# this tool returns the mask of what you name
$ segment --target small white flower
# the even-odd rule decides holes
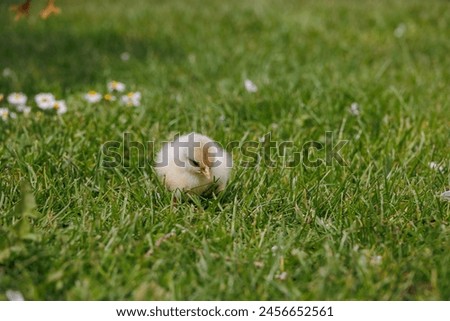
[[[278,251],[279,247],[277,245],[273,245],[275,246],[272,246],[271,251],[274,253]]]
[[[360,108],[359,104],[358,104],[355,102],[351,104],[350,107],[349,111],[352,115],[356,116],[360,115]]]
[[[9,117],[9,113],[10,115],[8,108],[0,108],[0,117],[3,121],[7,121]]]
[[[274,277],[277,279],[282,280],[286,280],[287,276],[288,276],[287,272],[283,272],[278,275]]]
[[[247,79],[244,82],[244,86],[247,91],[251,93],[257,92],[258,90],[258,88],[251,80]]]
[[[31,107],[23,105],[19,105],[21,106],[16,106],[16,110],[19,112],[23,113],[24,115],[28,115],[31,111]]]
[[[142,99],[140,98],[142,97],[140,92],[132,92],[127,95],[130,95],[131,93],[132,99],[138,100]]]
[[[120,56],[121,60],[124,61],[128,61],[130,58],[130,54],[127,52],[123,52]]]
[[[16,119],[17,118],[17,114],[13,112],[11,112],[10,111],[9,116],[11,119]]]
[[[111,101],[116,101],[117,99],[116,97],[108,93],[109,94],[105,94],[103,97],[104,100],[106,101],[113,102]]]
[[[38,107],[41,109],[45,110],[50,109],[52,108],[54,103],[55,103],[55,98],[53,94],[49,93],[41,93],[35,96],[35,101]]]
[[[406,25],[402,23],[398,25],[394,31],[394,36],[398,38],[399,38],[403,37],[406,31]]]
[[[120,100],[122,104],[127,105],[131,105],[131,101],[129,97],[127,96],[121,96]]]
[[[139,92],[129,92],[128,94],[121,97],[121,103],[127,106],[136,106],[134,107],[140,106],[141,93]]]
[[[66,104],[64,100],[58,100],[60,101],[55,101],[52,107],[56,112],[58,114],[63,114],[67,112],[67,108]]]
[[[7,98],[8,102],[13,105],[23,105],[25,104],[27,100],[27,96],[25,94],[14,92],[16,93],[11,93]]]
[[[429,162],[429,167],[432,169],[437,169],[438,165],[436,162]]]
[[[450,190],[448,191],[446,191],[441,194],[441,198],[445,200],[450,201]]]
[[[435,170],[441,172],[445,171],[443,166],[438,164],[438,163],[432,161],[432,162],[429,163],[430,170],[431,169]]]
[[[6,297],[7,297],[9,301],[24,301],[24,298],[21,292],[12,290],[7,290],[6,293]]]
[[[95,91],[91,90],[84,96],[85,100],[86,100],[90,103],[95,103],[99,102],[102,98],[102,95],[99,93]]]
[[[5,68],[2,73],[3,77],[5,77],[6,78],[11,76],[12,74],[12,70],[9,68]]]
[[[125,89],[125,84],[122,83],[117,81],[112,81],[107,84],[108,91],[111,92],[117,91],[118,92],[123,92]]]

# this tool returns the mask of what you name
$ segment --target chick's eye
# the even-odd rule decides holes
[[[199,162],[198,162],[194,160],[189,158],[190,159],[188,159],[191,165],[195,167],[199,167],[200,166]]]

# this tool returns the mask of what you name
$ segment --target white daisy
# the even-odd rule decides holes
[[[130,58],[130,54],[127,52],[123,52],[120,56],[121,60],[124,61],[128,61]]]
[[[7,121],[9,117],[9,112],[8,108],[0,108],[0,117],[3,121]]]
[[[258,88],[251,80],[247,79],[244,82],[244,86],[247,91],[251,93],[257,92],[258,90]]]
[[[432,161],[431,163],[430,161],[429,165],[430,169],[436,170],[437,171],[442,172],[444,171],[444,167],[435,162]]]
[[[19,112],[23,113],[24,115],[28,115],[31,111],[31,107],[23,105],[19,105],[21,106],[16,106],[16,110]]]
[[[110,94],[105,94],[103,97],[104,100],[109,102],[116,101],[117,99],[116,97]]]
[[[350,105],[349,111],[352,115],[356,116],[360,115],[360,108],[359,104],[358,104],[355,102]]]
[[[7,290],[5,294],[9,301],[24,301],[24,298],[21,292],[12,290]]]
[[[124,91],[126,86],[122,83],[117,81],[112,81],[107,84],[108,91],[111,92],[117,91],[118,92],[122,92]]]
[[[55,103],[55,98],[53,94],[49,93],[41,93],[35,96],[35,101],[38,107],[41,109],[45,110],[50,109],[52,108],[54,103]]]
[[[448,191],[446,191],[441,194],[441,198],[445,200],[450,201],[450,190]]]
[[[402,23],[398,25],[394,31],[394,36],[398,38],[399,38],[403,37],[406,31],[406,25]]]
[[[27,100],[27,96],[25,94],[18,92],[20,93],[11,93],[7,98],[8,102],[13,105],[23,105],[25,104]]]
[[[63,114],[67,112],[67,106],[64,100],[58,100],[60,101],[55,101],[52,107],[57,113],[58,114]]]
[[[121,96],[121,103],[127,106],[140,106],[141,93],[139,92],[129,92],[127,95]]]
[[[102,98],[102,95],[99,93],[95,91],[92,90],[88,92],[84,97],[89,103],[95,103],[99,102]]]
[[[12,70],[8,68],[5,68],[2,73],[3,77],[7,78],[8,77],[12,76]]]

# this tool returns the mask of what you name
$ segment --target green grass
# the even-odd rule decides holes
[[[450,187],[449,102],[450,69],[450,7],[447,1],[267,1],[146,1],[81,1],[57,1],[63,13],[42,22],[36,14],[44,2],[37,2],[29,19],[15,23],[7,7],[16,0],[0,3],[0,73],[7,67],[13,72],[7,77],[0,75],[0,93],[23,91],[31,99],[37,93],[50,91],[67,102],[69,111],[60,117],[39,113],[35,105],[29,117],[20,116],[0,125],[0,300],[8,289],[21,291],[26,299],[37,300],[355,300],[450,300],[450,204],[437,196]],[[130,167],[101,168],[101,144],[113,140],[122,141],[122,133],[129,132],[133,140],[162,142],[177,133],[194,131],[209,135],[224,145],[231,141],[257,140],[269,131],[275,141],[289,140],[299,147],[308,141],[324,142],[325,132],[332,131],[335,140],[349,140],[341,152],[347,164],[312,168],[301,165],[294,168],[260,166],[253,168],[235,166],[230,184],[224,193],[214,199],[196,199],[173,206],[170,194],[159,185],[148,157],[145,168],[138,168],[135,149]],[[142,91],[142,106],[134,109],[108,103],[89,105],[81,98],[90,88],[104,92],[108,81],[114,79],[125,82],[129,89]],[[248,77],[260,87],[258,93],[246,93],[242,82]],[[355,117],[347,111],[353,101],[361,105],[361,114]],[[429,168],[431,160],[445,165],[443,173]],[[247,158],[235,148],[233,156],[236,165]],[[396,38],[393,31],[402,24],[406,27],[404,35]],[[119,58],[124,51],[131,55],[126,63]],[[315,157],[325,158],[324,150],[315,152]]]

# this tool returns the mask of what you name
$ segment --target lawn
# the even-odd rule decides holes
[[[19,291],[28,300],[450,300],[450,204],[438,196],[450,188],[450,40],[450,4],[446,1],[393,0],[368,1],[183,0],[167,1],[55,1],[63,12],[44,21],[37,16],[45,1],[35,0],[29,17],[16,22],[8,7],[18,1],[7,0],[0,3],[0,93],[5,94],[0,106],[15,110],[5,99],[12,92],[26,93],[31,112],[0,122],[0,300],[7,300],[7,290]],[[152,168],[152,158],[162,142],[193,130],[208,135],[225,146],[231,142],[244,147],[269,133],[273,142],[293,142],[287,157],[309,142],[324,148],[309,149],[311,159],[319,161],[316,167],[305,161],[289,166],[276,154],[272,165],[265,161],[253,162],[245,148],[233,148],[234,170],[225,192],[211,199],[194,197],[174,205],[171,194],[160,185]],[[128,90],[142,93],[141,106],[131,107],[115,102],[88,103],[83,97],[90,89],[106,94],[106,84],[113,79],[125,83]],[[67,112],[61,115],[38,109],[33,96],[48,91],[67,103]],[[104,144],[114,140],[122,161],[118,166],[105,166]],[[338,152],[344,162],[329,157],[330,147],[348,141]],[[243,85],[249,78],[259,89],[249,93]],[[252,150],[262,156],[263,145]]]

